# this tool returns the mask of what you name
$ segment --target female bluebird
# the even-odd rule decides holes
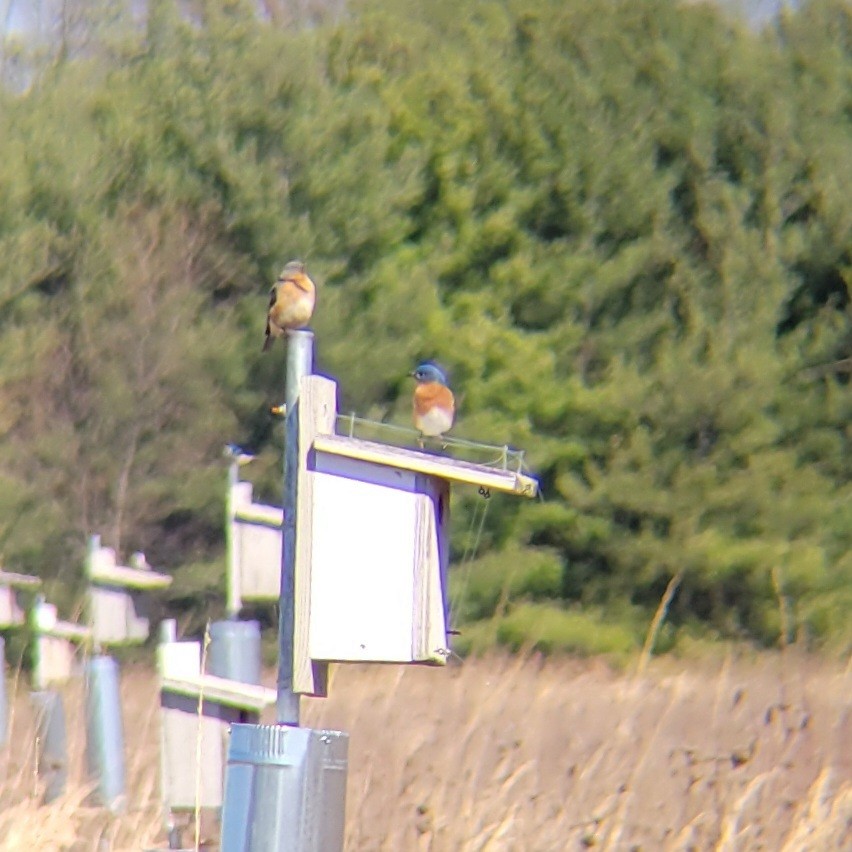
[[[413,411],[415,427],[425,436],[435,437],[440,436],[451,428],[454,419],[455,405],[453,393],[449,388],[444,373],[432,363],[424,363],[411,373],[417,382],[413,397]]]
[[[314,283],[306,273],[304,264],[298,261],[288,262],[271,288],[263,352],[268,349],[275,338],[284,334],[286,330],[301,328],[307,325],[313,313],[316,297],[316,291]]]

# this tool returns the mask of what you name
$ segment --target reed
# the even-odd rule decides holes
[[[654,660],[641,675],[613,672],[603,662],[545,659],[534,655],[472,659],[445,669],[355,666],[335,669],[328,698],[303,701],[303,724],[348,731],[351,735],[347,800],[347,850],[462,852],[606,849],[729,850],[761,848],[785,850],[845,848],[852,825],[852,767],[847,746],[852,740],[852,675],[839,665],[787,652],[688,664]],[[65,689],[74,782],[62,800],[41,808],[34,778],[35,748],[27,697],[19,685],[14,699],[10,745],[0,756],[0,850],[135,850],[165,843],[158,792],[159,758],[155,677],[150,671],[137,667],[123,672],[122,692],[127,744],[128,812],[113,818],[88,803],[82,760],[83,742],[82,697],[79,684]]]

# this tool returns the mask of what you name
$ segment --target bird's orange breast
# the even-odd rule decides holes
[[[303,281],[301,286],[291,279],[280,281],[277,287],[275,300],[269,311],[271,321],[276,325],[282,328],[291,328],[306,324],[310,319],[315,305],[315,292],[312,284],[308,289]]]
[[[450,413],[454,412],[455,406],[453,394],[449,388],[437,382],[429,382],[416,385],[414,395],[414,409],[416,414],[421,415],[428,413],[433,407],[438,407]]]

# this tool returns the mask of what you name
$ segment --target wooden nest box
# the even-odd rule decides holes
[[[161,627],[161,640],[157,652],[160,683],[161,725],[161,782],[164,803],[169,811],[192,811],[196,807],[221,808],[224,796],[224,771],[230,726],[235,722],[257,723],[264,708],[275,703],[276,690],[211,675],[202,671],[202,646],[198,641],[177,641],[175,620],[166,620]]]
[[[531,497],[537,493],[537,480],[520,473],[336,434],[336,383],[315,374],[302,379],[299,400],[290,417],[298,418],[299,462],[296,538],[294,653],[294,692],[324,696],[326,662],[445,663],[449,655],[448,590],[450,483],[458,483]]]
[[[87,570],[89,582],[89,613],[92,631],[92,638],[96,646],[118,645],[142,642],[147,639],[150,629],[149,598],[152,592],[163,590],[171,584],[172,578],[168,575],[152,570],[142,553],[133,554],[130,567],[117,564],[116,552],[111,548],[101,546],[99,535],[90,536]]]

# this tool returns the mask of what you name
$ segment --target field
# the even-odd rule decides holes
[[[351,735],[347,803],[347,850],[471,852],[577,850],[815,850],[852,849],[852,669],[786,652],[697,663],[657,661],[642,678],[612,671],[602,662],[498,657],[473,659],[447,669],[372,667],[341,668],[334,671],[329,699],[304,701],[304,724],[348,731]],[[31,714],[25,692],[19,688],[12,704],[11,743],[0,761],[0,850],[133,850],[166,845],[158,799],[157,705],[155,677],[143,668],[125,670],[122,685],[127,752],[129,808],[115,819],[86,804],[87,789],[82,785],[82,727],[79,685],[68,687],[65,703],[73,749],[70,791],[53,805],[39,807]]]

